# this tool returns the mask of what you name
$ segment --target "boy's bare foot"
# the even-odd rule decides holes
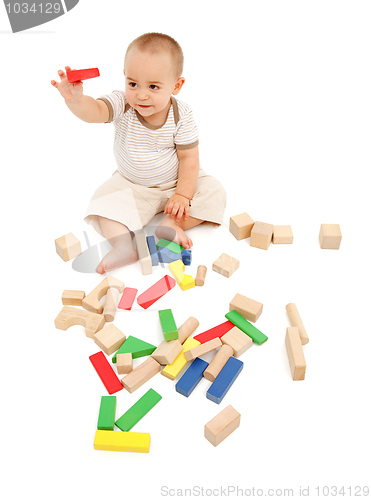
[[[133,263],[138,259],[138,254],[131,243],[131,239],[128,243],[128,238],[125,237],[120,240],[119,237],[113,246],[112,250],[107,253],[97,267],[96,270],[97,273],[102,274]]]
[[[174,217],[168,216],[161,223],[157,228],[155,232],[156,236],[160,239],[162,238],[169,241],[173,241],[181,245],[186,249],[192,247],[193,243],[191,239],[187,236],[185,232],[176,221]]]

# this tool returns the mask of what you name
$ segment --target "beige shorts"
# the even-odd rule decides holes
[[[87,223],[92,225],[97,232],[102,235],[101,230],[97,216],[99,216],[122,223],[132,231],[140,230],[149,223],[156,214],[163,212],[168,199],[175,194],[177,180],[157,186],[149,187],[133,184],[116,171],[112,176],[96,190],[90,202],[84,219]],[[195,192],[190,207],[190,216],[219,225],[222,223],[226,202],[226,193],[220,182],[212,176],[206,174],[200,170]]]

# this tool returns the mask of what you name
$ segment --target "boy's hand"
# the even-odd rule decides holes
[[[61,80],[59,83],[54,80],[51,81],[51,83],[60,93],[67,103],[68,102],[78,100],[83,94],[83,82],[70,83],[67,78],[67,76],[65,72],[59,69],[58,74]],[[72,69],[68,66],[65,67],[66,72]]]
[[[190,210],[190,204],[189,199],[181,195],[176,194],[169,198],[164,210],[164,214],[168,214],[172,216],[172,217],[176,217],[176,221],[179,222],[184,214],[184,220],[187,220]]]

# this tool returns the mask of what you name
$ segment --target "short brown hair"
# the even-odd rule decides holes
[[[149,51],[150,53],[154,53],[162,51],[168,51],[173,60],[174,69],[177,77],[182,76],[184,60],[183,52],[178,42],[168,35],[155,32],[147,33],[140,36],[130,43],[126,52],[125,59],[131,48],[136,48],[142,51]]]

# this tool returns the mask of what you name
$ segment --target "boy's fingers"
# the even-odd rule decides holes
[[[180,207],[177,214],[177,221],[181,221],[180,220],[184,212],[184,207],[180,206]]]
[[[175,216],[179,209],[179,204],[177,203],[175,203],[173,208],[172,211],[171,215],[174,216]]]

